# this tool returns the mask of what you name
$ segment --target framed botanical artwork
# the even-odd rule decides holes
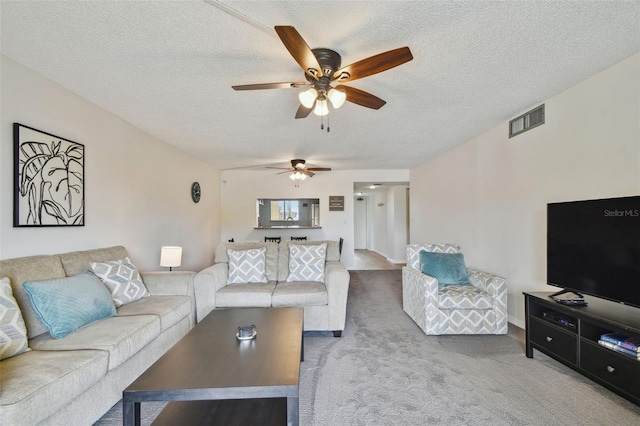
[[[71,226],[84,226],[84,145],[14,122],[14,227]]]

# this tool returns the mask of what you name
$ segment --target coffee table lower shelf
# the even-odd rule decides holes
[[[153,426],[196,425],[233,425],[254,426],[287,425],[287,398],[282,398],[272,398],[199,401],[180,401],[170,402],[153,422]]]

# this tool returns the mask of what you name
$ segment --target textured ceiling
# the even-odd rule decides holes
[[[153,135],[222,169],[286,163],[293,158],[305,158],[316,166],[338,169],[379,169],[408,168],[428,160],[484,132],[606,68],[640,51],[640,1],[591,2],[470,1],[466,2],[246,1],[7,1],[1,1],[1,52]],[[299,88],[236,92],[231,85],[294,81],[304,81],[303,73],[272,29],[276,25],[293,25],[312,48],[327,47],[341,53],[344,66],[375,54],[403,46],[410,47],[415,60],[390,70],[348,84],[386,100],[388,104],[376,111],[348,103],[329,115],[331,132],[321,131],[319,116],[295,120]]]

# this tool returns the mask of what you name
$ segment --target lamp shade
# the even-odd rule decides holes
[[[313,107],[313,105],[317,97],[318,93],[314,88],[311,88],[306,91],[300,93],[299,95],[299,99],[301,103],[304,107],[309,108]]]
[[[316,105],[314,109],[314,114],[319,116],[323,116],[328,114],[329,112],[327,103],[326,99],[319,99],[316,101]]]
[[[176,267],[181,265],[182,247],[176,246],[162,246],[161,251],[160,266],[165,267]]]
[[[336,109],[340,108],[344,103],[346,99],[346,92],[343,88],[339,87],[330,89],[326,96],[330,101],[333,107]]]

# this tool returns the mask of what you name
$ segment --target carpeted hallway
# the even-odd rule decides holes
[[[536,351],[533,359],[527,359],[519,343],[510,336],[426,336],[401,309],[401,270],[381,271],[350,271],[351,279],[346,328],[341,338],[333,338],[330,332],[305,332],[305,360],[301,365],[300,400],[300,424],[321,426],[352,425],[416,425],[439,424],[463,425],[636,425],[640,420],[640,408]],[[117,404],[96,425],[121,425],[121,405]],[[147,418],[142,424],[149,424],[163,404],[141,404]]]

